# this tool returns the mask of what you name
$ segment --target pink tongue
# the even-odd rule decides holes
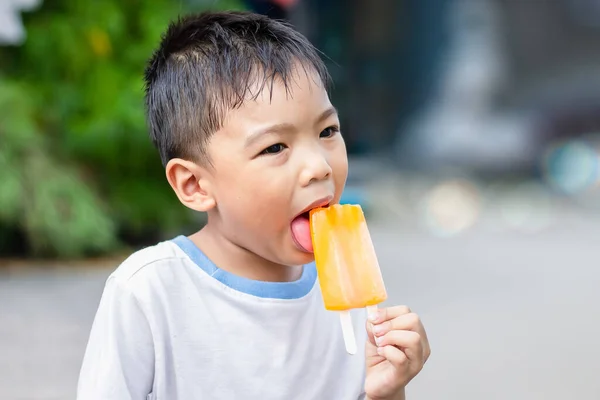
[[[291,226],[292,234],[299,245],[305,250],[309,252],[313,252],[313,247],[310,232],[310,227],[308,218],[304,216],[299,216],[292,221]]]

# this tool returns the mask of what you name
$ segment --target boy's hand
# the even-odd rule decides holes
[[[404,400],[404,387],[419,373],[430,354],[430,346],[423,326],[418,316],[405,306],[378,309],[376,316],[369,316],[367,323],[367,330],[369,339],[366,344],[366,374],[365,389],[368,400]]]

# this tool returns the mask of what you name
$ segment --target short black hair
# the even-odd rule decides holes
[[[161,43],[148,62],[145,72],[145,100],[147,121],[152,141],[159,151],[163,166],[172,158],[182,158],[198,162],[209,161],[205,146],[210,138],[222,125],[226,112],[242,105],[248,95],[251,86],[261,80],[261,92],[268,83],[272,89],[274,79],[281,79],[289,93],[289,81],[294,66],[298,64],[317,75],[327,91],[331,82],[327,69],[318,52],[306,38],[287,23],[271,19],[263,15],[248,12],[230,11],[226,12],[207,12],[186,16],[171,23],[162,38]],[[261,95],[260,91],[252,96]]]

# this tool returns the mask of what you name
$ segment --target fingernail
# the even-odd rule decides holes
[[[384,329],[382,325],[374,325],[373,328],[373,333],[376,335],[380,335],[383,331]]]
[[[378,354],[383,356],[384,351],[382,347],[378,347],[377,350],[377,352]]]
[[[378,317],[377,313],[376,312],[372,312],[370,313],[369,313],[368,317],[369,321],[374,322],[376,322]]]
[[[381,342],[380,344],[381,340],[381,337],[374,336],[374,339],[377,346],[380,346]]]

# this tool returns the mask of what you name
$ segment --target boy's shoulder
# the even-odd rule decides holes
[[[110,278],[115,279],[123,283],[135,280],[145,275],[157,273],[162,268],[166,266],[171,266],[175,263],[180,263],[184,260],[185,256],[180,250],[178,246],[170,240],[168,240],[137,250],[130,255],[111,273]]]

